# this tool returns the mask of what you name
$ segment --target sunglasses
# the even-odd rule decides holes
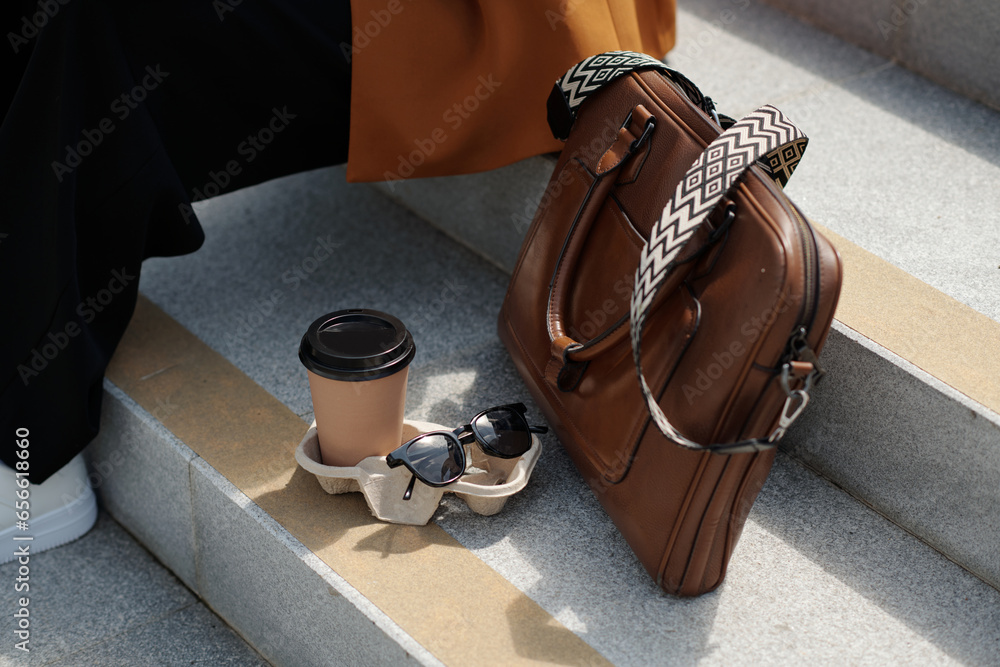
[[[533,433],[547,433],[547,426],[530,426],[525,418],[526,407],[519,403],[490,408],[479,413],[467,424],[452,431],[445,430],[428,432],[411,439],[386,456],[387,465],[393,469],[403,464],[413,475],[402,499],[409,501],[416,479],[432,487],[442,487],[457,481],[466,471],[467,460],[464,446],[475,441],[487,455],[504,459],[516,458],[527,452],[531,446]]]

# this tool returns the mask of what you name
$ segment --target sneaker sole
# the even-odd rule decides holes
[[[15,525],[0,533],[0,544],[10,544],[10,551],[0,546],[4,551],[0,553],[0,564],[11,562],[20,554],[14,552],[25,545],[29,545],[29,554],[33,555],[68,543],[81,537],[89,531],[96,521],[97,513],[96,499],[89,486],[85,493],[67,505],[51,511],[40,517],[29,520],[30,531],[20,531]],[[30,537],[30,540],[14,540],[15,537]]]

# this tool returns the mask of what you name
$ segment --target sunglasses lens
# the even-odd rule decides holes
[[[506,408],[498,408],[487,412],[479,417],[473,425],[492,453],[500,457],[511,458],[522,455],[530,449],[531,439],[527,424],[522,416],[518,413]]]
[[[411,443],[406,450],[406,456],[414,472],[426,482],[434,484],[445,484],[455,481],[464,473],[464,452],[461,446],[455,439],[442,434],[430,434],[419,438]]]

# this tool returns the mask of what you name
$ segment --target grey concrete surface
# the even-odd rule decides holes
[[[887,58],[893,55],[893,37],[898,31],[892,29],[895,25],[889,22],[889,28],[879,27],[879,21],[891,19],[894,7],[903,4],[897,0],[867,0],[856,2],[851,1],[835,3],[825,2],[821,0],[763,0],[767,4],[773,6],[831,33],[851,43],[863,46],[868,50]],[[746,0],[734,0],[733,4],[739,7],[749,4]],[[685,9],[693,9],[694,3],[684,4]]]
[[[194,533],[192,514],[189,465],[195,453],[170,433],[159,421],[177,407],[165,404],[158,407],[155,414],[149,414],[109,381],[105,380],[105,399],[102,408],[102,432],[85,451],[94,490],[103,508],[144,544],[192,590],[197,591]],[[149,477],[147,471],[155,471],[155,476]]]
[[[474,319],[495,316],[505,288],[500,271],[484,265],[480,257],[447,240],[443,233],[411,224],[412,215],[364,186],[344,187],[342,168],[282,179],[194,206],[206,221],[207,241],[197,253],[185,257],[149,260],[144,264],[141,283],[149,286],[148,296],[169,313],[184,312],[190,316],[185,324],[196,335],[236,364],[302,417],[312,413],[308,392],[301,392],[306,374],[296,355],[300,339],[313,319],[336,309],[362,307],[386,310],[405,321],[418,344],[413,369],[453,347],[477,344],[485,333],[467,324]],[[437,334],[448,329],[449,339]]]
[[[495,517],[475,516],[459,499],[446,499],[436,518],[439,524],[582,638],[618,665],[645,665],[654,660],[680,664],[729,664],[868,663],[989,664],[1000,642],[1000,593],[783,455],[751,516],[725,584],[716,592],[691,601],[669,598],[657,590],[553,438],[549,435],[531,483]],[[448,424],[458,422],[487,405],[529,397],[495,334],[495,320],[506,283],[505,273],[468,255],[461,247],[366,187],[342,184],[340,170],[327,170],[228,195],[202,211],[208,239],[202,251],[189,257],[149,262],[140,288],[210,346],[223,351],[228,328],[217,325],[218,312],[233,312],[271,288],[287,259],[266,254],[276,243],[256,209],[287,210],[288,217],[277,227],[289,247],[307,247],[310,240],[329,232],[354,247],[365,247],[364,238],[378,239],[377,251],[394,260],[396,269],[386,268],[381,257],[347,255],[289,294],[272,319],[300,319],[248,338],[238,353],[227,354],[236,365],[301,414],[308,410],[309,394],[294,351],[302,328],[312,317],[291,312],[351,296],[374,294],[370,281],[406,280],[406,289],[385,285],[378,305],[413,321],[420,358],[412,367],[406,416]],[[283,577],[300,567],[286,552],[255,537],[264,533],[251,522],[253,506],[240,507],[238,491],[196,480],[196,511],[200,518],[198,543],[207,549],[199,585],[224,616],[249,635],[261,633],[268,619],[290,633],[294,624],[283,617],[295,609],[277,590],[257,597],[240,583],[249,571]],[[409,271],[417,255],[427,264],[449,265],[449,279],[476,287],[448,303],[441,297],[442,273]],[[235,264],[218,258],[258,247],[254,262]],[[322,597],[322,587],[283,583],[300,597]],[[314,193],[311,208],[299,208],[305,191]],[[538,409],[529,402],[529,414],[537,419]]]
[[[545,156],[520,162],[506,168],[486,173],[373,184],[382,192],[401,205],[427,220],[456,240],[492,262],[508,273],[513,271],[521,246],[521,240],[529,227],[555,164],[555,158]]]
[[[116,667],[197,665],[201,664],[219,667],[265,667],[271,664],[258,655],[220,619],[200,603],[183,608],[159,621],[141,626],[116,636],[101,644],[83,649],[51,664],[55,667]]]
[[[887,22],[900,29],[891,33],[895,38],[894,58],[945,86],[1000,109],[1000,44],[996,37],[1000,19],[1000,5],[989,0],[940,2],[925,0],[910,0],[899,3],[903,16],[894,11]]]
[[[844,39],[893,60],[958,92],[1000,109],[1000,46],[996,39],[996,28],[1000,23],[1000,6],[988,0],[850,0],[832,3],[819,0],[763,0],[766,2]],[[731,0],[730,4],[739,7],[748,4],[750,0]],[[681,5],[690,8],[694,2]]]
[[[828,375],[813,392],[813,402],[783,442],[784,449],[903,527],[917,535],[994,586],[1000,586],[1000,417],[847,327],[836,323],[823,354]]]
[[[845,42],[836,37],[805,25],[791,17],[761,3],[724,0],[705,0],[701,2],[679,2],[676,45],[667,55],[668,63],[685,74],[716,102],[720,111],[735,117],[745,115],[765,103],[780,105],[787,98],[864,75],[886,65],[886,59]]]
[[[278,665],[441,665],[425,649],[400,631],[397,626],[259,509],[254,503],[200,458],[192,463],[195,517],[199,555],[199,589],[215,610],[241,631],[263,655]]]
[[[190,591],[103,511],[93,529],[77,541],[30,557],[27,591],[14,591],[21,564],[16,561],[0,566],[0,603],[3,613],[0,665],[176,665],[180,664],[259,665],[268,664],[221,620],[205,608]],[[29,599],[29,653],[15,648],[16,612],[21,596]],[[145,480],[148,484],[155,475],[150,475]]]

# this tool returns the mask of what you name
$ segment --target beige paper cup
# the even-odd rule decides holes
[[[370,309],[353,309],[330,313],[314,321],[302,339],[298,355],[307,370],[315,414],[322,464],[334,466],[352,466],[369,456],[384,456],[399,446],[402,431],[408,366],[416,351],[412,337],[400,320],[390,315]]]

